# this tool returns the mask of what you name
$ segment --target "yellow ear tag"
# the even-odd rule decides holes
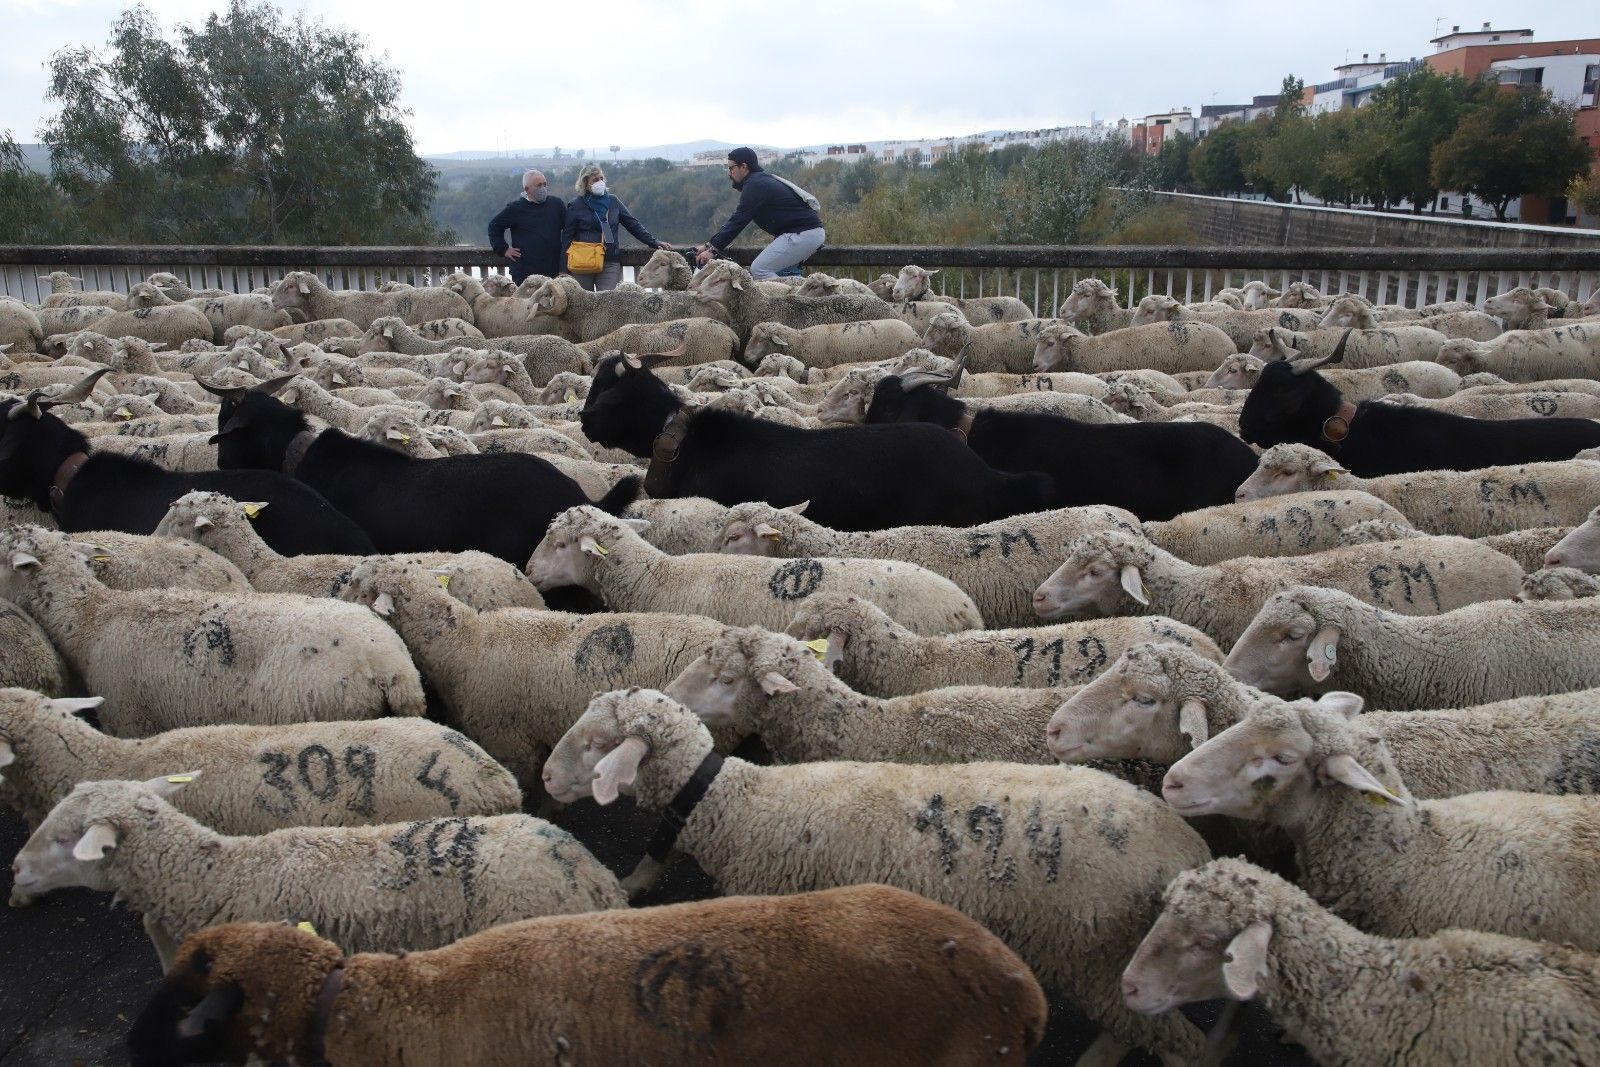
[[[92,561],[98,563],[106,563],[111,561],[112,557],[108,555],[97,555],[92,557]]]
[[[399,439],[404,443],[410,443],[411,437],[405,434],[401,434]]]
[[[262,510],[260,506],[256,504],[246,504],[243,508],[244,512],[248,519],[254,520],[258,517]]]
[[[575,403],[579,399],[574,391],[569,389],[565,395],[565,403]]]
[[[438,583],[442,588],[448,589],[451,580],[451,576],[446,574],[440,574],[435,576]]]
[[[165,781],[171,784],[186,784],[190,783],[194,780],[193,776],[185,775],[175,775],[166,777]]]
[[[1390,802],[1383,796],[1373,793],[1365,793],[1366,800],[1371,806],[1380,807],[1388,806]]]
[[[133,414],[125,407],[121,407],[114,412],[114,414],[126,420],[130,420],[134,418]]]
[[[603,557],[609,555],[609,550],[604,546],[596,543],[595,548],[599,555]]]
[[[315,936],[319,936],[313,924],[308,921],[303,921],[296,924],[297,929]]]
[[[500,416],[494,416],[491,422],[491,426],[496,427],[506,427],[508,424],[504,418]]]
[[[806,647],[810,650],[815,658],[820,662],[824,660],[828,650],[828,640],[825,638],[819,638],[805,642]]]
[[[1337,476],[1337,471],[1330,470],[1323,473],[1322,480],[1326,482],[1331,482],[1335,480]]]

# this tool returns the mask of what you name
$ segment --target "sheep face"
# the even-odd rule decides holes
[[[398,332],[408,328],[401,319],[393,317],[383,317],[374,320],[371,325],[363,334],[357,346],[358,354],[373,352],[395,352],[395,339]]]
[[[1527,575],[1523,580],[1520,594],[1515,599],[1523,601],[1540,600],[1570,600],[1600,595],[1600,578],[1571,567],[1547,567]]]
[[[416,446],[424,444],[424,429],[415,421],[397,413],[378,414],[368,421],[358,435],[362,439],[370,441],[409,455],[415,454]],[[431,454],[431,447],[426,450]]]
[[[1584,522],[1562,538],[1545,554],[1544,565],[1548,568],[1566,567],[1573,568],[1592,574],[1600,574],[1600,506],[1592,511]]]
[[[57,888],[81,887],[104,892],[112,888],[106,868],[108,856],[132,827],[160,808],[158,798],[169,798],[201,773],[192,770],[143,782],[93,782],[80,784],[51,810],[17,855],[13,865],[15,892],[33,898]]]
[[[970,326],[958,312],[942,312],[931,319],[920,342],[920,346],[941,355],[953,356],[966,341],[970,333]]]
[[[1073,338],[1081,335],[1062,324],[1052,324],[1041,329],[1036,340],[1032,368],[1039,373],[1068,369],[1072,361]]]
[[[782,335],[788,332],[787,328],[778,323],[758,323],[753,328],[745,350],[745,360],[755,362],[770,354],[787,352],[789,345],[788,338]]]
[[[1351,297],[1342,297],[1332,303],[1319,323],[1319,328],[1342,328],[1373,329],[1378,328],[1378,321],[1371,307]]]
[[[1341,475],[1349,473],[1336,460],[1319,450],[1303,445],[1290,444],[1274,446],[1261,456],[1257,469],[1236,489],[1236,501],[1242,502],[1326,488]]]
[[[1187,1003],[1222,998],[1245,1001],[1255,998],[1260,978],[1265,974],[1273,927],[1268,906],[1260,900],[1264,873],[1242,861],[1224,860],[1178,875],[1165,892],[1165,908],[1143,940],[1122,975],[1122,996],[1128,1009],[1146,1015],[1160,1014]]]
[[[563,371],[554,375],[540,395],[540,403],[547,405],[577,402],[586,398],[590,390],[591,380],[588,376],[569,371]]]
[[[690,664],[663,692],[693,712],[709,727],[732,727],[746,731],[756,730],[754,715],[757,704],[778,693],[794,692],[798,687],[779,667],[761,646],[771,636],[755,628],[726,630],[703,655]]]
[[[603,806],[614,802],[620,794],[633,794],[660,807],[681,787],[691,770],[681,767],[682,780],[664,781],[670,771],[657,772],[658,765],[697,761],[712,749],[710,733],[689,711],[660,692],[636,688],[596,695],[580,718],[557,743],[543,767],[543,783],[548,794],[558,802],[569,803],[590,796]]]
[[[1233,389],[1248,389],[1252,388],[1263,365],[1263,360],[1243,353],[1225,358],[1204,384],[1204,388]]]
[[[825,424],[865,424],[867,409],[878,381],[887,375],[886,371],[875,368],[871,370],[855,370],[842,379],[826,394],[817,409],[818,418]]]
[[[276,309],[288,311],[293,316],[296,312],[305,316],[307,320],[315,318],[310,303],[310,299],[314,291],[322,285],[315,275],[308,272],[297,271],[288,273],[271,287],[272,306]]]
[[[1108,301],[1114,303],[1117,293],[1098,279],[1085,279],[1075,284],[1068,296],[1058,307],[1056,317],[1066,320],[1074,320],[1091,314]]]
[[[1160,646],[1149,644],[1131,647],[1115,665],[1076,693],[1054,713],[1047,728],[1046,742],[1051,755],[1062,763],[1078,763],[1093,759],[1143,759],[1165,764],[1175,763],[1206,738],[1206,710],[1204,702],[1194,697],[1179,699],[1176,685]]]
[[[645,264],[636,273],[637,284],[646,289],[664,289],[671,283],[674,271],[674,257],[681,261],[684,257],[665,249],[657,249]]]
[[[146,282],[141,282],[130,288],[127,298],[127,305],[130,310],[166,305],[176,303],[163,293],[153,284]]]
[[[1241,299],[1241,305],[1243,310],[1260,310],[1268,307],[1271,300],[1280,297],[1283,293],[1273,289],[1263,281],[1256,280],[1247,283],[1243,288]]]
[[[563,521],[570,512],[553,522],[527,563],[526,572],[533,583],[540,591],[571,585],[599,592],[594,573],[595,562],[610,551],[595,534],[581,524]]]
[[[938,271],[930,271],[915,265],[907,265],[901,269],[891,289],[890,298],[897,303],[924,299],[929,289],[929,278]]]
[[[1442,346],[1434,361],[1463,377],[1487,371],[1489,346],[1485,343],[1464,338],[1448,339]]]
[[[515,296],[517,285],[509,276],[501,274],[489,274],[484,277],[480,284],[486,294],[499,298]]]
[[[1151,563],[1152,553],[1147,542],[1122,533],[1108,533],[1083,537],[1069,547],[1066,561],[1036,589],[1033,599],[1034,614],[1047,621],[1070,616],[1106,617],[1122,614],[1130,598],[1141,605],[1148,605],[1149,599],[1144,587],[1141,571]]]
[[[1298,353],[1291,343],[1289,333],[1277,327],[1269,327],[1259,331],[1254,335],[1248,355],[1259,361],[1267,362],[1292,360]]]
[[[209,547],[229,531],[238,528],[240,524],[248,522],[269,505],[265,502],[238,502],[222,493],[195,491],[186,494],[173,503],[154,531],[153,536],[187,540]]]
[[[1482,311],[1501,319],[1508,330],[1524,329],[1534,317],[1543,315],[1555,309],[1536,292],[1528,287],[1519,286],[1506,292],[1487,299],[1482,304]]]
[[[1131,325],[1136,326],[1159,322],[1175,321],[1178,317],[1183,306],[1174,298],[1162,295],[1152,295],[1141,299],[1131,319]]]
[[[690,283],[689,290],[705,300],[727,302],[737,294],[742,294],[749,288],[750,276],[743,269],[728,261],[718,260],[707,265]]]
[[[1337,666],[1337,651],[1342,635],[1336,626],[1326,625],[1318,619],[1312,606],[1287,591],[1269,598],[1234,645],[1224,664],[1229,673],[1243,683],[1271,693],[1314,692],[1331,688],[1327,683]]]
[[[1319,290],[1305,282],[1295,282],[1290,284],[1282,296],[1276,302],[1276,306],[1284,308],[1313,308],[1321,305],[1326,300]]]

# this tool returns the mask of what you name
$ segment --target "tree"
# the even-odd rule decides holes
[[[1296,203],[1301,203],[1301,191],[1310,187],[1316,180],[1321,168],[1318,137],[1313,120],[1297,107],[1287,112],[1280,112],[1261,136],[1257,151],[1246,166],[1246,176],[1256,186],[1265,189],[1280,189],[1292,192]]]
[[[416,155],[399,101],[400,83],[397,70],[370,55],[361,36],[299,16],[290,21],[268,3],[232,2],[199,25],[178,25],[170,38],[142,5],[128,10],[115,22],[105,52],[85,48],[65,49],[51,57],[49,97],[63,106],[43,130],[56,180],[81,209],[97,240],[369,244],[429,241],[441,236],[426,215],[437,186],[434,170]]]
[[[34,173],[28,166],[21,150],[8,131],[0,132],[0,232],[9,242],[46,244],[71,242],[78,239],[78,227],[69,203],[45,175]]]
[[[1342,203],[1348,208],[1356,197],[1351,177],[1354,154],[1353,148],[1360,112],[1354,109],[1342,109],[1315,115],[1312,120],[1315,149],[1311,181],[1305,185],[1305,191],[1325,203]]]
[[[1225,121],[1197,144],[1189,156],[1189,166],[1197,186],[1204,192],[1218,194],[1243,192],[1248,186],[1241,154],[1250,138],[1247,124],[1235,121]]]
[[[1409,201],[1415,214],[1435,204],[1440,189],[1433,179],[1432,157],[1435,147],[1450,137],[1475,99],[1495,90],[1487,82],[1471,83],[1456,75],[1441,75],[1422,67],[1399,75],[1377,88],[1362,118],[1385,125],[1386,150],[1376,162],[1385,199],[1390,202]]]
[[[1436,147],[1431,160],[1435,186],[1467,192],[1492,206],[1498,220],[1504,221],[1510,200],[1521,195],[1562,196],[1571,180],[1588,170],[1590,151],[1575,132],[1572,110],[1541,91],[1502,90],[1491,93],[1488,99],[1465,115],[1452,135]]]
[[[1566,197],[1585,213],[1594,216],[1600,216],[1600,173],[1573,180],[1568,189]]]
[[[1164,139],[1160,150],[1156,156],[1148,160],[1146,170],[1149,182],[1153,188],[1162,190],[1183,191],[1193,187],[1194,181],[1191,171],[1190,159],[1197,142],[1195,138],[1180,132]]]

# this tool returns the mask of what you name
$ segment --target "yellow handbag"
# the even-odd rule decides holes
[[[604,259],[605,247],[603,242],[586,242],[574,241],[568,246],[567,259],[567,268],[569,273],[575,275],[592,275],[601,273],[604,268]]]

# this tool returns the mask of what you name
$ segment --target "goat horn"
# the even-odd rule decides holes
[[[676,346],[671,349],[662,352],[644,353],[638,354],[639,361],[646,363],[674,358],[681,355],[687,350],[689,337],[685,336]]]
[[[75,404],[87,399],[100,379],[111,372],[111,368],[107,367],[93,372],[69,389],[52,398],[37,401],[41,407]]]
[[[1338,363],[1342,361],[1350,335],[1354,332],[1354,328],[1346,328],[1339,341],[1332,352],[1325,356],[1319,358],[1294,360],[1292,364],[1293,372],[1298,375],[1310,372],[1330,363]]]
[[[952,391],[958,388],[966,369],[972,343],[970,340],[962,348],[958,354],[955,368],[949,379],[946,389]]]
[[[195,380],[204,390],[211,394],[237,403],[249,390],[245,387],[226,387],[215,385],[204,377],[196,375]]]

